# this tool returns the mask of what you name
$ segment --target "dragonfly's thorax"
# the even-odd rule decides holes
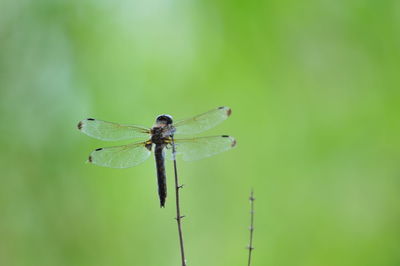
[[[175,127],[172,125],[173,121],[171,116],[170,115],[162,114],[164,115],[160,115],[156,118],[156,122],[154,126],[151,130],[151,140],[153,144],[159,145],[168,143],[168,139],[173,135],[175,131]]]
[[[162,126],[154,126],[151,130],[151,139],[152,143],[156,144],[164,144],[168,143],[168,141],[174,133],[175,132],[175,128],[171,125],[164,125]]]

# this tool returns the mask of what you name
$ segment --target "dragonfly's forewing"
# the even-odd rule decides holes
[[[125,140],[135,138],[144,137],[148,137],[150,133],[149,129],[141,126],[121,124],[99,120],[91,118],[82,120],[78,124],[78,129],[82,132],[91,137],[102,140],[107,141],[112,141]]]
[[[179,139],[174,140],[175,143],[176,155],[178,159],[181,155],[183,160],[188,161],[192,161],[215,155],[222,152],[229,150],[235,147],[236,141],[233,137],[225,135],[220,136],[202,137],[195,138]],[[168,147],[166,154],[168,159],[173,159],[172,152],[172,147]]]
[[[151,155],[151,151],[145,147],[146,143],[143,142],[125,145],[95,149],[90,155],[88,161],[96,165],[113,168],[127,168],[135,166],[143,162]]]
[[[231,109],[228,107],[219,107],[202,114],[193,117],[188,119],[181,120],[174,124],[176,130],[175,134],[186,134],[184,135],[197,134],[203,132],[216,126],[225,120],[229,117],[231,113]]]

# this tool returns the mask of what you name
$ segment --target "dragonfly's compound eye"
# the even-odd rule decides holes
[[[161,115],[157,117],[156,122],[156,123],[161,124],[165,124],[169,125],[173,123],[173,121],[172,116],[164,114],[165,115]]]

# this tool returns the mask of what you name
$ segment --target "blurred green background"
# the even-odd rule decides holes
[[[166,209],[159,209],[154,159],[132,169],[107,169],[83,163],[93,148],[115,144],[93,140],[76,130],[76,123],[87,116],[109,121],[152,125],[156,114],[167,113],[177,118],[185,118],[222,105],[231,106],[233,113],[232,118],[206,134],[230,134],[238,139],[237,149],[193,163],[178,162],[182,182],[187,185],[181,194],[188,265],[246,265],[249,221],[249,191],[254,186],[256,199],[254,266],[268,265],[341,266],[400,265],[399,151],[400,77],[400,2],[367,0],[251,1],[162,1],[158,0],[124,1],[1,0],[0,5],[0,168],[0,266],[77,266],[180,265],[174,207],[172,165],[168,164],[169,195]]]

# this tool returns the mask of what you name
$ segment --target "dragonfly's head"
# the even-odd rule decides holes
[[[160,115],[156,118],[156,122],[157,126],[159,126],[163,127],[169,125],[171,125],[173,122],[172,116],[165,114],[161,115]]]

